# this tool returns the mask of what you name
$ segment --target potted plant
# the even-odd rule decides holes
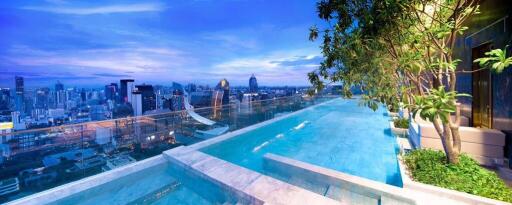
[[[395,118],[395,117],[399,117],[399,106],[395,104],[390,105],[388,107],[388,112],[387,110],[388,116]]]
[[[393,119],[390,123],[391,130],[393,134],[400,136],[404,136],[408,134],[409,120],[405,118],[398,117],[398,118]]]

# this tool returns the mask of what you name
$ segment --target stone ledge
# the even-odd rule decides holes
[[[251,201],[255,204],[297,204],[334,204],[339,204],[339,202],[298,187],[291,185],[248,169],[244,168],[198,151],[186,151],[182,150],[170,153],[166,152],[167,158],[173,166],[178,166],[182,170],[203,178],[216,184],[242,198]]]
[[[266,166],[278,166],[289,171],[289,172],[294,171],[301,174],[304,178],[310,178],[320,183],[331,185],[336,185],[349,188],[350,191],[372,198],[380,200],[384,198],[388,201],[394,201],[394,203],[415,204],[415,200],[412,198],[408,198],[406,193],[401,188],[360,177],[352,175],[321,167],[300,161],[288,158],[273,154],[265,154],[264,157]]]

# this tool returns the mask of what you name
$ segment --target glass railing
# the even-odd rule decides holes
[[[165,112],[137,117],[132,117],[39,129],[25,130],[0,135],[0,190],[0,203],[9,201],[89,176],[113,169],[160,154],[164,151],[182,145],[188,145],[214,137],[230,131],[236,130],[332,99],[335,96],[308,97],[293,96],[288,97],[242,103],[238,102],[216,107],[197,108],[193,110],[197,115],[185,111]],[[216,123],[212,125],[202,122],[201,116]]]

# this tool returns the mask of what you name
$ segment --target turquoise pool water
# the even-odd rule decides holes
[[[384,110],[380,109],[376,112],[364,107],[358,106],[358,99],[335,99],[297,114],[210,146],[201,149],[201,151],[247,168],[266,174],[263,168],[263,154],[272,153],[343,172],[400,187],[402,184],[396,155],[399,149],[395,139],[392,135],[389,126],[389,118],[384,114]]]
[[[150,204],[161,205],[168,204],[199,205],[222,204],[234,204],[238,202],[236,198],[224,192],[210,182],[194,178],[187,176],[181,171],[176,170],[165,163],[143,170],[90,189],[54,202],[55,205],[75,205],[102,204],[115,205],[128,204],[132,205],[139,204]]]

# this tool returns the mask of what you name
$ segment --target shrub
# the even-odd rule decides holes
[[[397,118],[393,120],[394,126],[397,128],[402,128],[407,129],[409,126],[409,120],[404,118]]]
[[[399,107],[396,105],[392,106],[394,105],[388,107],[388,109],[389,111],[395,113],[399,112]]]
[[[406,154],[404,160],[414,180],[424,183],[472,194],[508,202],[512,202],[512,189],[506,186],[504,182],[493,172],[480,167],[477,162],[463,153],[458,164],[447,164],[444,152],[424,149],[423,149],[421,150],[415,150]]]

